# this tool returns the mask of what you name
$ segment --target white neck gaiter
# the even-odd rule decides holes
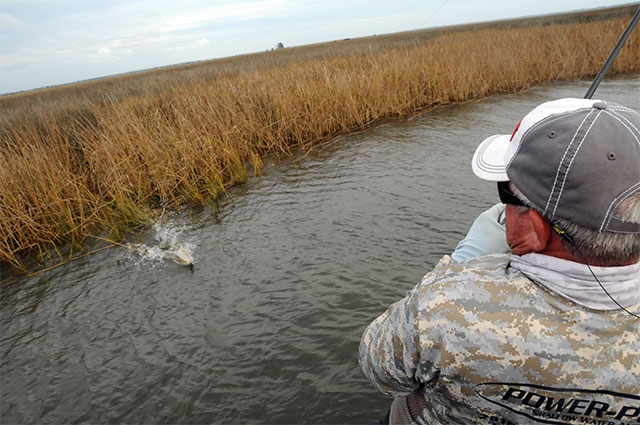
[[[539,283],[558,294],[585,307],[597,310],[613,310],[620,309],[603,290],[593,276],[586,265],[542,254],[531,253],[520,256],[512,255],[511,260],[511,266],[519,270],[531,279]],[[640,262],[628,266],[606,267],[590,266],[594,273],[610,295],[622,306],[627,308],[640,304]]]

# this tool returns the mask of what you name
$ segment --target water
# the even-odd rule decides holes
[[[4,424],[35,422],[50,423],[309,423],[366,423],[381,419],[390,403],[363,378],[357,363],[357,346],[364,327],[420,280],[442,255],[451,252],[477,214],[498,201],[494,185],[475,179],[469,165],[474,148],[484,137],[496,133],[510,133],[522,116],[540,102],[559,97],[584,95],[589,82],[544,85],[522,94],[497,96],[477,102],[440,108],[407,121],[389,123],[354,136],[341,138],[309,155],[265,166],[264,176],[232,190],[217,217],[208,207],[168,218],[130,243],[135,250],[119,247],[89,256],[29,279],[5,281],[1,288],[0,421]],[[640,74],[606,79],[596,95],[640,110]],[[196,259],[193,271],[168,260],[166,252],[181,246]]]

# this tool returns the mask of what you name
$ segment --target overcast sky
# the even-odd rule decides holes
[[[0,0],[0,94],[161,66],[266,50],[281,42],[287,47],[324,41],[456,24],[612,6],[630,2],[611,0],[530,0],[524,1],[482,0],[237,0],[65,0]]]

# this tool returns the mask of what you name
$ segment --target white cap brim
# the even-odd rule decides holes
[[[480,179],[491,181],[508,181],[510,180],[506,173],[507,159],[507,152],[511,139],[511,135],[495,135],[487,138],[480,144],[473,155],[472,164],[472,170]]]

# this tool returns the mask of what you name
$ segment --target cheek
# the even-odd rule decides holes
[[[505,217],[506,239],[509,246],[512,247],[515,239],[517,232],[515,232],[516,220],[514,216],[515,213],[511,205],[506,205],[505,212]]]
[[[531,238],[530,225],[517,211],[517,207],[512,205],[507,205],[505,211],[506,221],[505,225],[506,229],[506,237],[507,243],[510,247],[513,254],[520,255],[531,252],[531,246],[532,242]]]

